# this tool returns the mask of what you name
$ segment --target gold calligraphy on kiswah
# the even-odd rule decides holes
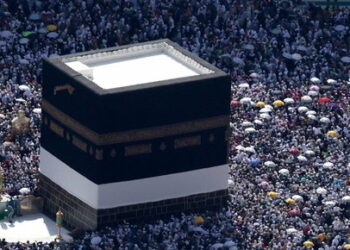
[[[54,89],[54,95],[58,94],[57,93],[57,92],[67,90],[70,95],[72,95],[75,89],[74,87],[68,84],[64,85],[56,86]]]

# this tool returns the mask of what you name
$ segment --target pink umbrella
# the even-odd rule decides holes
[[[288,211],[288,214],[293,215],[299,215],[301,213],[300,210],[296,209],[292,209]]]

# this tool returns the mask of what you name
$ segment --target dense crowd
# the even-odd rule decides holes
[[[47,1],[31,0],[0,0],[0,122],[1,164],[6,176],[5,191],[11,195],[18,195],[21,188],[28,188],[35,193],[39,151],[41,62],[42,58],[162,38],[169,38],[230,74],[232,78],[232,109],[231,126],[232,130],[230,160],[231,176],[229,180],[230,198],[228,207],[217,213],[189,214],[157,221],[152,224],[136,225],[124,224],[94,232],[86,232],[65,248],[126,249],[303,249],[308,247],[325,250],[350,248],[350,173],[350,66],[350,8],[323,8],[304,4],[300,1],[256,0],[164,0],[51,0]],[[11,134],[11,121],[21,109],[30,119],[30,132],[23,136]],[[29,244],[0,242],[0,247],[14,249],[33,248],[58,248],[55,242]],[[202,216],[205,222],[198,223],[194,220],[194,216]],[[55,25],[50,32],[47,25]]]

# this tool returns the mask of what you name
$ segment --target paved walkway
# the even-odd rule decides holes
[[[33,215],[28,215],[14,218],[14,223],[11,225],[6,219],[0,221],[0,238],[5,238],[9,242],[24,242],[28,241],[33,242],[37,241],[48,242],[53,241],[57,234],[57,229],[54,222],[46,216],[42,214],[35,214]],[[67,234],[70,232],[63,228],[62,229],[62,236],[65,241],[70,241],[73,239]]]

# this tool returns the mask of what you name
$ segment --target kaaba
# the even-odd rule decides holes
[[[52,216],[60,209],[64,215],[67,228],[94,229],[107,225],[112,225],[124,220],[136,221],[162,217],[183,212],[210,210],[216,209],[226,204],[227,199],[228,161],[228,139],[230,104],[230,76],[169,40],[160,40],[43,59],[42,121],[41,148],[39,174],[40,179],[38,191],[44,199],[44,212]]]

